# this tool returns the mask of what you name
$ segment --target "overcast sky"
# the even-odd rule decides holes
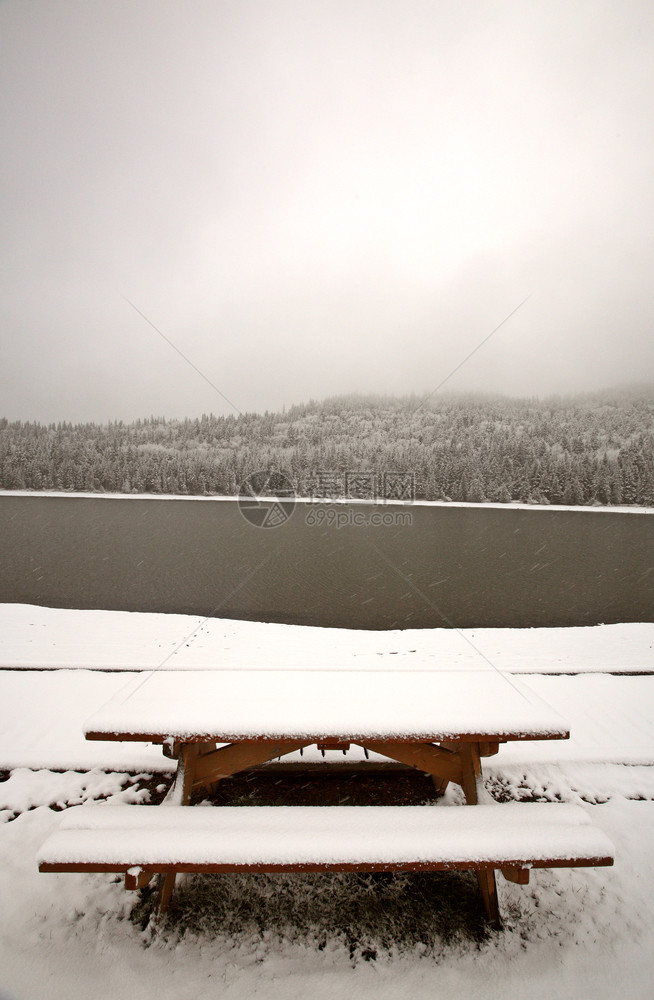
[[[219,0],[195,1],[0,2],[1,191],[0,414],[20,419],[81,421],[235,412],[205,378],[242,411],[268,409],[343,392],[431,392],[522,300],[528,299],[444,387],[526,395],[585,390],[654,377],[654,6],[653,2],[467,2],[460,0]],[[134,304],[206,377],[192,369],[126,300]]]

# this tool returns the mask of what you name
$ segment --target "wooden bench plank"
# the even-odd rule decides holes
[[[203,872],[377,870],[513,869],[612,865],[614,850],[605,834],[592,825],[584,809],[566,804],[540,803],[511,803],[465,807],[378,806],[350,807],[218,807],[82,806],[67,810],[59,830],[52,834],[39,853],[40,871],[125,871],[138,865],[144,872],[190,871]]]

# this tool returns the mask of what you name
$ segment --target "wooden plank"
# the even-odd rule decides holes
[[[607,867],[615,864],[612,856],[593,856],[562,859],[497,858],[492,860],[476,861],[443,860],[433,861],[414,860],[397,862],[391,861],[365,862],[289,862],[227,863],[212,861],[199,863],[173,862],[141,865],[143,872],[155,874],[173,871],[184,873],[238,873],[365,872],[458,871],[478,871],[500,869],[522,869],[527,863],[534,869],[592,867]],[[43,862],[39,864],[39,872],[79,872],[124,873],[135,864],[131,861],[111,863],[70,862],[54,863]]]
[[[364,748],[413,767],[438,778],[461,784],[462,778],[461,758],[458,753],[427,743],[409,743],[365,740],[365,744],[361,744]]]
[[[492,804],[468,808],[429,809],[422,806],[318,807],[230,807],[210,808],[130,806],[110,809],[99,805],[68,810],[39,852],[42,870],[89,870],[124,871],[139,865],[143,870],[164,871],[188,865],[190,870],[221,870],[233,866],[255,870],[279,864],[288,870],[302,869],[303,865],[333,862],[337,870],[353,864],[365,870],[368,863],[390,869],[420,867],[423,862],[434,869],[559,867],[611,863],[613,848],[605,833],[593,826],[583,808],[567,804],[539,803]],[[393,831],[393,838],[384,834],[386,828]]]
[[[459,733],[443,732],[398,733],[393,731],[375,734],[379,738],[391,740],[395,742],[412,743],[423,740],[445,746],[447,742],[458,741],[482,742],[490,745],[511,742],[529,742],[549,740],[565,740],[570,738],[570,731],[561,729],[555,733],[529,732],[504,732],[496,733],[473,731],[467,731]],[[324,738],[324,732],[306,732],[272,731],[267,735],[259,737],[239,732],[221,731],[194,734],[190,736],[184,736],[184,741],[202,743],[231,743],[244,741],[265,742],[274,739],[288,739],[303,740],[305,745],[321,742]],[[143,742],[161,745],[168,738],[164,732],[117,732],[113,730],[90,730],[85,732],[85,739],[90,741],[115,742]],[[370,733],[351,730],[338,735],[338,740],[363,744]]]
[[[501,732],[475,731],[446,732],[442,731],[411,733],[398,733],[394,731],[376,734],[378,738],[404,743],[423,741],[439,744],[444,747],[449,743],[462,741],[482,743],[489,745],[511,742],[522,742],[569,739],[570,731],[562,727],[554,732],[543,731],[507,730]],[[273,731],[269,732],[263,736],[227,731],[195,732],[182,738],[187,742],[208,743],[267,742],[273,739],[304,740],[303,746],[324,741],[325,731],[310,732]],[[88,741],[143,742],[162,744],[171,737],[167,733],[147,731],[119,731],[107,728],[84,731]],[[365,742],[370,733],[351,730],[339,733],[336,739],[361,744]]]
[[[202,786],[214,782],[248,768],[253,767],[275,758],[300,749],[311,744],[303,742],[281,741],[245,741],[228,745],[196,758],[194,766],[194,786]]]

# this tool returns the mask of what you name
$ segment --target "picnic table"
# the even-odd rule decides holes
[[[80,807],[69,811],[60,828],[45,844],[40,855],[41,871],[123,871],[127,889],[145,886],[155,873],[160,875],[158,914],[165,914],[178,872],[472,869],[476,874],[487,915],[493,927],[501,926],[495,875],[497,869],[510,881],[525,885],[532,867],[613,864],[613,847],[580,807],[554,804],[499,804],[491,801],[483,786],[482,759],[497,753],[502,742],[569,738],[567,723],[523,683],[491,669],[467,670],[312,669],[308,668],[156,672],[138,677],[89,719],[84,729],[88,740],[143,741],[162,745],[163,753],[178,760],[175,782],[162,806]],[[466,803],[476,809],[393,806],[357,807],[226,807],[187,809],[194,791],[207,790],[224,778],[314,744],[325,750],[347,749],[352,743],[428,774],[441,793],[450,781],[462,786]]]

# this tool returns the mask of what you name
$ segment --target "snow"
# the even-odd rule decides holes
[[[8,821],[16,815],[42,805],[60,809],[85,802],[111,797],[114,802],[136,803],[147,801],[147,789],[137,787],[140,779],[147,779],[150,775],[143,774],[134,776],[127,773],[108,772],[97,769],[86,772],[55,772],[47,770],[31,770],[27,768],[14,768],[6,781],[0,783],[0,823]],[[132,787],[124,788],[125,784]]]
[[[627,505],[604,506],[533,504],[515,502],[503,503],[494,503],[490,502],[474,503],[462,501],[420,500],[406,501],[382,500],[373,505],[384,508],[411,507],[454,507],[478,509],[482,507],[502,510],[511,509],[555,511],[563,510],[589,513],[608,513],[615,512],[646,515],[654,513],[654,507]],[[206,496],[170,494],[154,494],[150,493],[136,494],[84,492],[16,490],[0,490],[0,496],[23,497],[55,497],[71,499],[84,498],[99,500],[154,500],[214,503],[228,502],[233,503],[239,500],[239,496]],[[370,500],[355,498],[315,498],[295,497],[296,504],[315,506],[319,504],[324,506],[343,505],[372,505]],[[288,503],[289,497],[276,498],[270,497],[271,500],[276,499]]]
[[[472,672],[440,671],[433,673],[404,670],[329,671],[311,669],[303,672],[278,670],[153,672],[133,680],[84,724],[86,733],[128,734],[136,738],[149,734],[184,738],[198,734],[220,742],[260,737],[306,739],[308,743],[321,736],[356,738],[357,734],[387,738],[449,739],[465,734],[510,735],[514,738],[538,734],[539,738],[556,738],[567,735],[567,723],[519,682],[510,681],[491,669]]]
[[[51,671],[45,672],[0,670],[0,770],[21,767],[62,769],[95,768],[120,771],[171,771],[177,765],[163,756],[160,747],[140,744],[94,743],[84,740],[83,724],[86,717],[124,685],[126,676],[86,671]]]
[[[271,864],[374,863],[395,864],[421,862],[462,864],[474,862],[557,861],[613,858],[613,846],[604,833],[591,825],[586,809],[574,805],[505,803],[470,807],[379,806],[287,807],[225,807],[213,808],[80,806],[66,811],[59,828],[38,851],[38,862],[53,865],[71,863],[112,865],[123,871],[127,865],[187,864],[209,867],[212,863],[240,866],[265,866]]]
[[[602,675],[552,677],[530,675],[529,689],[570,718],[571,739],[555,749],[543,742],[531,744],[528,749],[517,748],[511,744],[501,747],[502,762],[507,764],[527,759],[531,762],[547,762],[585,760],[615,762],[630,764],[654,763],[654,676],[619,677]]]
[[[626,623],[585,627],[516,629],[500,628],[466,629],[414,629],[377,632],[230,620],[181,615],[109,611],[54,609],[22,604],[0,604],[0,668],[24,669],[165,670],[232,668],[306,669],[307,665],[332,669],[392,668],[476,670],[490,666],[507,673],[654,672],[654,623]]]

